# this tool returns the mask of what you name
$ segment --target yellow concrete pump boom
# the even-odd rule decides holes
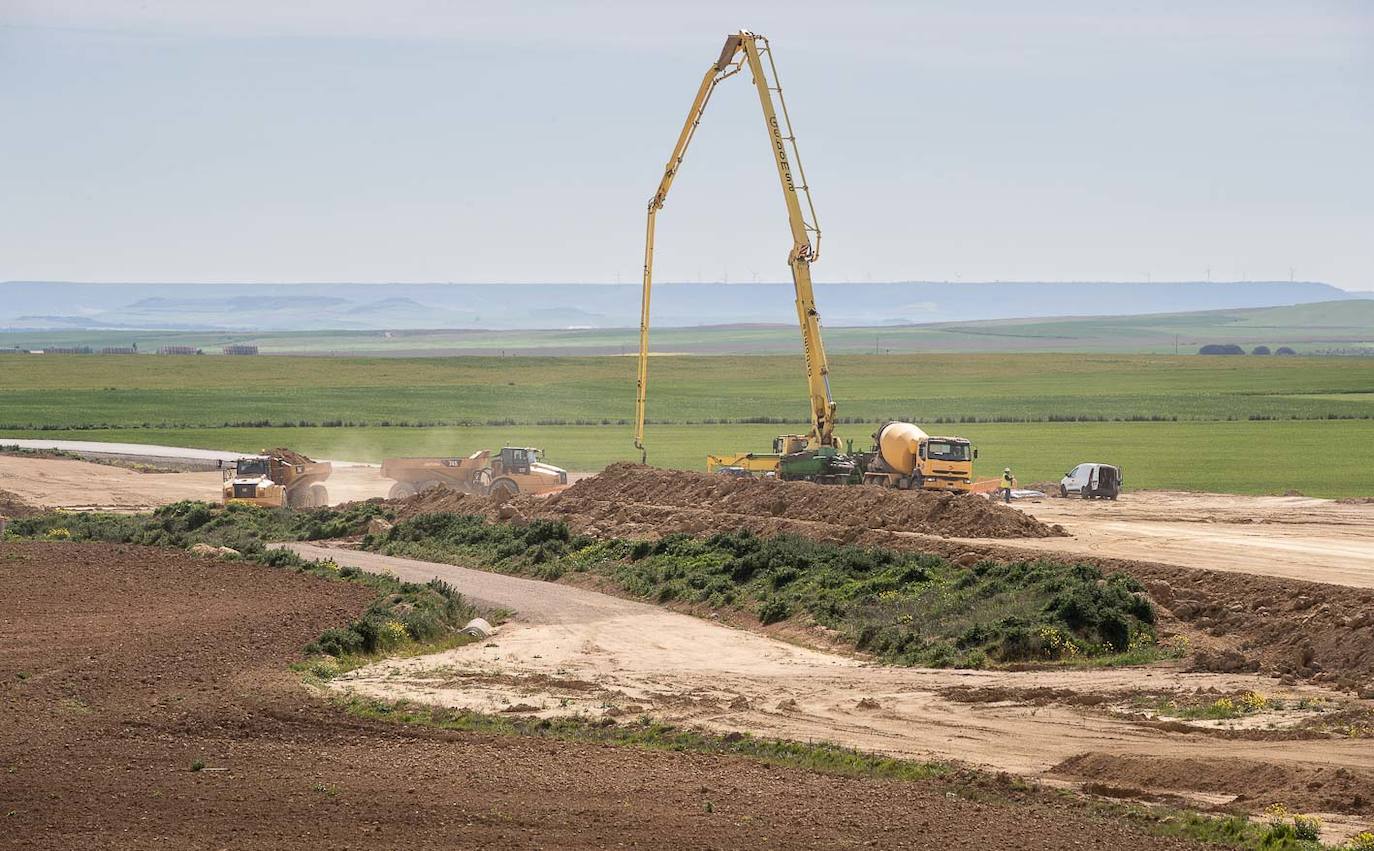
[[[714,88],[723,80],[739,72],[747,64],[756,85],[788,213],[792,244],[788,257],[794,284],[796,309],[801,328],[811,410],[811,428],[806,438],[807,448],[838,445],[834,433],[835,404],[831,396],[828,378],[829,370],[821,336],[819,318],[814,299],[810,267],[819,257],[820,231],[770,47],[767,37],[744,31],[728,36],[719,58],[706,71],[653,198],[649,201],[646,231],[634,443],[646,461],[644,434],[648,362],[648,340],[656,212],[661,209]],[[804,217],[801,198],[804,194],[810,222]],[[794,162],[801,182],[798,186],[792,172]]]

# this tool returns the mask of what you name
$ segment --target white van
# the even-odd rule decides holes
[[[1120,493],[1122,482],[1121,470],[1116,466],[1099,463],[1082,463],[1064,475],[1060,483],[1060,497],[1078,495],[1085,499],[1096,498],[1104,498],[1116,500]]]

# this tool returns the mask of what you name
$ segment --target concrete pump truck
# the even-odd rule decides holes
[[[774,438],[772,452],[746,452],[707,456],[707,468],[831,484],[870,484],[901,488],[967,490],[972,484],[972,449],[962,438],[931,438],[914,425],[899,430],[906,441],[897,452],[895,423],[875,433],[873,450],[855,455],[851,445],[843,445],[834,432],[836,406],[830,390],[829,371],[813,290],[810,265],[819,259],[821,233],[768,38],[745,30],[727,37],[718,59],[706,70],[655,192],[648,204],[644,258],[634,443],[646,463],[645,422],[649,354],[649,331],[656,216],[662,207],[717,84],[747,68],[755,84],[788,215],[792,246],[788,255],[803,346],[810,411],[810,428],[806,434],[785,434]],[[949,451],[929,452],[927,441],[940,441],[940,449]]]
[[[644,434],[648,362],[648,338],[656,214],[661,209],[716,85],[747,67],[756,86],[788,214],[792,245],[788,258],[794,284],[796,310],[801,327],[810,405],[810,429],[806,435],[789,434],[776,437],[772,453],[743,453],[708,457],[708,468],[737,467],[755,473],[833,483],[858,481],[862,475],[855,460],[842,450],[834,431],[834,404],[829,385],[829,368],[821,337],[819,316],[814,299],[810,267],[819,257],[820,233],[814,208],[768,40],[763,36],[744,31],[728,36],[718,59],[706,71],[655,193],[648,205],[646,232],[634,442],[647,461]],[[810,218],[803,214],[802,198]]]

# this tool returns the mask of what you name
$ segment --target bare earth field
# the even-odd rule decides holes
[[[1152,836],[1125,822],[1086,814],[1073,803],[1044,796],[976,801],[952,794],[940,785],[837,777],[773,767],[741,758],[639,750],[527,738],[451,733],[359,720],[308,693],[286,666],[319,631],[358,615],[369,595],[356,586],[243,564],[197,559],[171,551],[108,544],[0,543],[0,807],[6,814],[0,846],[18,848],[421,848],[784,847],[1181,849],[1199,846]],[[587,617],[566,626],[568,642],[586,634]],[[763,672],[791,663],[782,656],[761,663]],[[513,628],[496,642],[513,641],[529,625]],[[595,606],[621,603],[591,594]],[[700,664],[691,655],[679,667]]]
[[[1051,498],[1032,502],[1018,502],[1015,506],[1046,522],[1062,524],[1072,537],[1042,541],[1017,541],[1023,547],[1086,555],[1152,561],[1217,570],[1234,571],[1369,588],[1374,586],[1374,503],[1346,503],[1303,497],[1241,496],[1160,491],[1131,492],[1114,501]]]
[[[144,472],[124,467],[63,458],[50,458],[0,454],[0,491],[8,491],[34,507],[80,510],[143,511],[182,500],[219,501],[222,481],[221,472]],[[385,495],[391,482],[379,478],[379,468],[372,465],[337,466],[327,483],[332,503],[360,500]]]

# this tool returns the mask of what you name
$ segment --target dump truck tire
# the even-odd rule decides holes
[[[325,507],[329,505],[329,498],[327,490],[325,486],[321,484],[314,484],[309,488],[310,492],[311,502],[314,507]]]
[[[389,499],[399,499],[409,497],[414,495],[418,492],[415,486],[408,482],[397,482],[389,489],[388,496]]]
[[[508,478],[501,478],[496,480],[492,483],[489,491],[490,495],[505,498],[511,497],[519,493],[519,488],[516,482]]]

